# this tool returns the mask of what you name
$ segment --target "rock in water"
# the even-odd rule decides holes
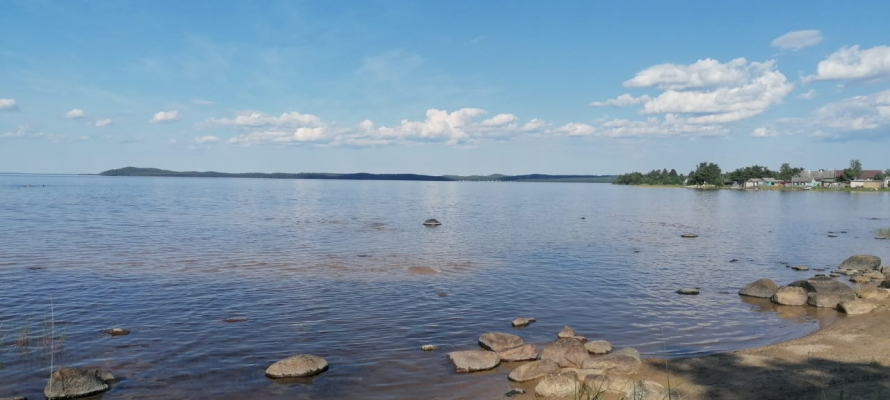
[[[769,298],[773,296],[778,289],[778,287],[771,279],[761,279],[747,285],[740,290],[738,294],[745,296],[761,298]]]
[[[497,353],[501,360],[507,362],[526,361],[538,359],[538,348],[533,344],[523,344],[515,347],[499,351]]]
[[[677,294],[686,295],[697,295],[700,293],[699,289],[695,288],[684,288],[676,291]]]
[[[791,267],[792,270],[799,271],[808,271],[809,269],[809,267],[802,265],[795,265]]]
[[[535,318],[515,318],[512,322],[512,326],[515,327],[523,327],[527,326],[533,322],[537,321],[536,320]]]
[[[571,372],[556,372],[545,375],[535,388],[535,393],[537,397],[554,398],[560,398],[572,396],[577,392],[577,375]]]
[[[869,255],[854,255],[845,260],[840,266],[839,269],[868,270],[879,269],[882,260],[878,257]]]
[[[63,399],[83,397],[103,392],[109,389],[107,381],[115,379],[111,374],[95,369],[73,368],[64,367],[53,372],[44,390],[44,394],[47,399]]]
[[[438,349],[438,347],[434,345],[425,345],[421,346],[421,348],[422,351],[433,351]]]
[[[606,354],[612,352],[612,345],[608,341],[602,340],[594,341],[585,343],[584,345],[588,352],[592,354]]]
[[[807,293],[802,287],[792,287],[786,286],[778,289],[771,299],[775,304],[797,306],[806,304],[808,298]]]
[[[558,338],[570,338],[582,341],[586,341],[586,338],[582,336],[576,334],[576,332],[571,328],[567,326],[563,326],[565,327],[558,333]]]
[[[497,332],[489,332],[480,336],[478,342],[483,348],[496,352],[516,347],[521,345],[524,343],[522,338],[516,335]]]
[[[524,394],[526,393],[525,390],[518,388],[514,388],[504,394],[505,397],[512,397]]]
[[[561,338],[547,344],[543,349],[541,356],[541,360],[551,360],[561,367],[580,368],[584,362],[589,358],[589,354],[581,341],[571,338]]]
[[[456,372],[460,372],[464,373],[488,370],[495,368],[500,364],[500,359],[496,352],[489,351],[476,350],[472,351],[461,351],[448,353],[447,357],[454,365]]]
[[[845,300],[838,303],[837,307],[838,311],[840,311],[850,315],[866,314],[872,312],[876,308],[876,304],[863,300]]]
[[[524,364],[516,368],[509,374],[508,379],[514,381],[523,382],[536,379],[550,373],[558,371],[560,367],[556,362],[547,359],[540,360]]]
[[[113,328],[108,330],[102,331],[105,333],[111,336],[120,336],[127,335],[131,333],[129,330],[121,328]]]
[[[283,378],[310,377],[321,373],[327,370],[329,366],[326,360],[317,356],[305,354],[291,356],[277,362],[268,367],[265,372],[266,376],[274,379]]]
[[[424,221],[423,225],[426,226],[438,226],[442,223],[435,219],[428,219]]]
[[[820,308],[835,308],[841,299],[837,294],[825,293],[817,293],[813,292],[808,294],[808,299],[806,303],[812,306]]]
[[[697,238],[698,236],[697,234],[691,233],[686,233],[681,235],[682,238]]]

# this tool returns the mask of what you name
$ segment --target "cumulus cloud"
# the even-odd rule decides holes
[[[773,129],[765,127],[760,127],[755,129],[751,132],[750,136],[757,138],[765,138],[774,137],[778,135]]]
[[[16,100],[15,99],[1,98],[0,99],[0,110],[14,110],[18,108],[18,104]]]
[[[229,139],[229,143],[243,145],[267,143],[312,143],[320,145],[378,145],[413,142],[444,142],[450,144],[472,142],[482,138],[497,138],[539,131],[547,125],[543,120],[534,119],[520,125],[517,116],[508,113],[498,114],[490,118],[478,121],[487,111],[477,108],[464,108],[453,111],[428,109],[423,120],[403,120],[394,126],[378,125],[369,119],[352,126],[344,126],[324,121],[315,115],[292,112],[274,116],[256,112],[242,114],[231,118],[213,118],[201,123],[199,127],[228,127],[248,132]]]
[[[112,119],[106,119],[108,118],[104,119],[101,119],[94,122],[94,126],[97,127],[106,127],[112,125],[113,125],[113,123]]]
[[[629,94],[623,94],[614,99],[610,99],[603,102],[593,102],[589,105],[592,107],[605,107],[607,106],[622,107],[638,105],[642,104],[650,100],[650,98],[647,94],[636,98]]]
[[[654,87],[662,89],[683,90],[740,85],[747,81],[750,77],[752,70],[763,70],[763,63],[754,63],[748,64],[744,58],[737,58],[725,64],[713,59],[704,59],[688,65],[668,64],[661,64],[650,67],[640,72],[633,78],[623,83],[625,87],[631,88]]]
[[[836,80],[876,80],[890,78],[890,46],[878,46],[863,50],[856,44],[855,46],[841,48],[819,63],[815,74],[804,78],[804,82]]]
[[[65,118],[68,119],[81,119],[85,117],[85,113],[82,109],[78,109],[76,108],[69,111],[65,114]]]
[[[690,123],[689,119],[683,118],[674,114],[666,114],[664,118],[650,117],[644,120],[637,120],[615,119],[602,123],[598,131],[599,136],[616,138],[635,137],[663,137],[678,136],[694,138],[699,137],[706,137],[725,136],[729,131],[721,125],[694,123]]]
[[[155,113],[149,122],[154,123],[169,123],[174,122],[178,120],[178,110],[172,110],[170,111],[162,111]]]
[[[854,135],[866,136],[870,134],[880,134],[890,127],[890,89],[868,95],[851,97],[827,104],[815,110],[810,117],[802,118],[787,118],[779,121],[794,127],[799,132],[821,137],[841,137],[845,135]]]
[[[792,31],[776,38],[771,43],[771,47],[787,50],[799,50],[804,48],[813,46],[821,42],[823,39],[819,30],[802,30],[798,31]]]
[[[799,96],[795,96],[800,99],[809,100],[813,99],[817,97],[817,93],[815,89],[811,89],[806,92],[798,95]]]
[[[216,143],[220,141],[221,140],[218,136],[206,135],[208,136],[197,137],[193,140],[197,144],[205,144]]]
[[[596,133],[596,128],[592,125],[580,123],[569,123],[555,129],[555,132],[562,133],[566,134],[570,136],[588,136],[592,135]]]

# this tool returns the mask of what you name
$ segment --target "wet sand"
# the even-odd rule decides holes
[[[718,399],[736,400],[847,399],[867,400],[890,399],[890,299],[869,300],[879,305],[871,314],[849,316],[829,310],[821,316],[820,329],[804,337],[771,345],[705,356],[666,360],[655,358],[645,359],[640,374],[630,377],[636,380],[651,380],[676,389],[673,399],[693,400]],[[513,399],[534,399],[535,381],[513,385],[528,392]],[[620,396],[607,395],[602,399],[620,399]],[[796,307],[781,307],[803,310],[809,306]]]

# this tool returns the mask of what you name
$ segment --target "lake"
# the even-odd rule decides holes
[[[645,356],[678,357],[734,350],[796,338],[817,329],[819,318],[835,311],[779,307],[738,297],[737,289],[756,279],[770,278],[782,285],[815,273],[793,271],[782,263],[832,269],[852,254],[872,254],[890,260],[890,241],[873,240],[873,230],[890,226],[890,197],[887,193],[702,191],[589,184],[469,182],[416,182],[2,175],[0,187],[0,396],[22,395],[40,399],[52,365],[91,366],[109,370],[121,380],[102,399],[206,398],[389,399],[496,398],[508,388],[509,363],[486,373],[456,374],[445,357],[448,351],[476,349],[478,336],[489,331],[513,332],[542,347],[566,324],[590,339],[608,339],[615,347],[636,346]],[[326,357],[332,368],[311,381],[278,383],[264,377],[265,367],[278,360],[302,352]],[[510,320],[528,316],[539,320],[527,328],[513,330]],[[129,336],[111,337],[100,332],[117,326],[132,330]],[[699,296],[679,296],[674,291],[684,287],[701,287]],[[444,224],[430,229],[421,223],[435,217]],[[439,345],[439,351],[420,352],[423,344]],[[698,233],[698,239],[680,238],[686,232]],[[247,318],[244,322],[226,323],[225,318]]]

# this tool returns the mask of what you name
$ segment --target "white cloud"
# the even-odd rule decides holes
[[[233,118],[224,118],[216,119],[212,118],[205,121],[201,126],[222,126],[245,127],[284,127],[307,126],[319,126],[323,124],[320,118],[311,114],[303,114],[295,112],[284,113],[277,117],[257,112],[251,112],[238,115]]]
[[[0,134],[0,138],[12,138],[29,136],[33,135],[29,126],[24,124],[20,124],[15,131],[11,131]]]
[[[545,121],[538,119],[532,119],[520,127],[520,130],[525,132],[536,131],[541,129],[547,126],[547,124]]]
[[[205,144],[216,143],[220,141],[220,138],[216,136],[208,135],[206,136],[200,137],[196,137],[193,141],[197,144]]]
[[[774,137],[778,135],[773,129],[765,127],[760,127],[755,129],[751,132],[750,136],[757,138],[765,138]]]
[[[65,114],[65,118],[68,119],[81,119],[85,117],[85,113],[82,109],[78,109],[76,108],[69,111]]]
[[[881,133],[883,129],[890,128],[890,89],[868,95],[851,97],[827,104],[815,110],[810,117],[802,118],[786,118],[779,121],[797,128],[798,132],[821,137],[840,137],[846,134],[858,134]]]
[[[824,60],[818,63],[816,74],[803,78],[804,82],[835,80],[873,80],[885,78],[890,78],[890,46],[878,46],[863,50],[857,45],[839,49]]]
[[[819,30],[802,30],[798,31],[791,31],[775,39],[771,43],[771,47],[787,50],[799,50],[804,48],[813,46],[821,42],[823,39]]]
[[[112,125],[113,125],[113,121],[110,119],[105,119],[97,120],[94,124],[95,127],[106,127]]]
[[[483,126],[500,126],[509,124],[514,122],[518,119],[515,115],[511,114],[498,114],[492,118],[482,121],[481,124]]]
[[[817,97],[817,93],[815,89],[811,89],[806,92],[798,95],[799,96],[795,96],[800,99],[809,100],[813,99]]]
[[[743,58],[738,58],[724,64],[712,59],[700,60],[690,65],[663,64],[654,66],[640,72],[632,79],[623,84],[627,87],[653,87],[666,90],[652,99],[645,95],[637,98],[626,95],[604,102],[590,104],[595,106],[604,105],[624,105],[643,104],[641,114],[692,114],[683,121],[690,124],[722,124],[746,119],[761,114],[772,105],[780,102],[793,88],[784,75],[776,69],[774,61],[758,62],[749,62]]]
[[[15,99],[1,98],[0,99],[0,110],[14,110],[18,108],[18,104],[16,100]]]
[[[154,123],[168,123],[173,122],[178,120],[178,110],[173,110],[171,111],[162,111],[155,113],[149,122]]]
[[[592,125],[580,123],[568,123],[556,129],[555,128],[555,132],[568,134],[570,136],[588,136],[592,135],[596,133],[596,128]]]
[[[632,106],[642,104],[650,100],[650,98],[647,94],[636,98],[629,94],[622,94],[616,98],[607,100],[603,102],[594,102],[590,103],[590,107],[603,107],[608,106],[621,107]]]
[[[0,139],[5,138],[31,138],[51,141],[54,143],[62,143],[89,140],[89,136],[82,135],[80,136],[75,136],[51,134],[47,134],[43,132],[36,131],[29,125],[25,124],[21,124],[17,126],[16,130],[7,132],[0,133]]]
[[[724,136],[728,133],[727,129],[718,124],[689,123],[689,119],[685,119],[674,114],[666,114],[664,118],[650,117],[644,120],[637,121],[622,119],[615,119],[602,123],[598,129],[598,136],[615,138],[634,137],[658,137],[681,136],[690,138]]]
[[[191,99],[191,103],[193,104],[205,106],[214,105],[215,103],[211,101],[195,98],[196,99]]]

